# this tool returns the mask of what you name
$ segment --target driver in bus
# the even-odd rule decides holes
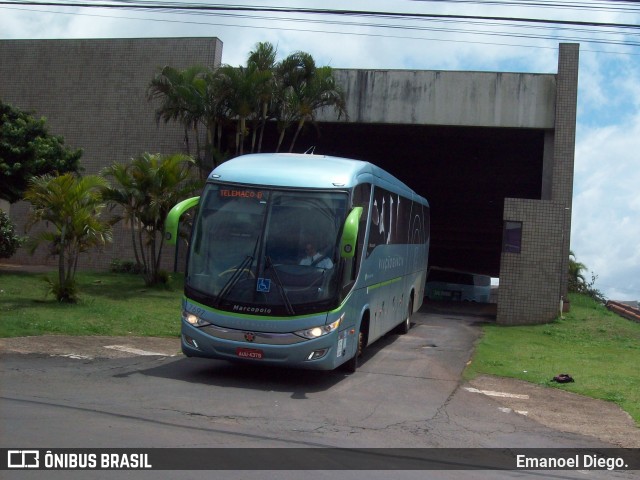
[[[331,269],[333,266],[331,259],[324,255],[318,252],[315,246],[312,242],[308,242],[305,247],[305,255],[299,263],[301,265],[313,266],[319,268],[327,269]]]

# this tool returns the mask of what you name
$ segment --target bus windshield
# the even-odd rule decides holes
[[[339,280],[337,246],[341,229],[347,215],[348,197],[347,192],[327,192],[303,190],[279,190],[220,184],[208,184],[202,194],[197,217],[192,236],[187,271],[186,285],[191,297],[207,305],[226,310],[264,315],[298,315],[324,311],[336,303]]]

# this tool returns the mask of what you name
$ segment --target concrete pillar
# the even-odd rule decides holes
[[[568,280],[567,276],[569,259],[572,203],[574,168],[577,109],[578,76],[579,64],[579,44],[561,44],[559,53],[557,83],[555,125],[553,178],[552,183],[552,201],[564,205],[563,232],[563,260],[562,269],[565,273],[561,279],[561,289],[559,295],[566,296],[568,287]]]

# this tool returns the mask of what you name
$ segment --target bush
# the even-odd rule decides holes
[[[133,261],[129,260],[113,259],[110,264],[110,271],[114,273],[127,273],[140,274],[143,270],[143,266]]]
[[[16,235],[15,232],[15,227],[6,213],[0,210],[0,258],[10,258],[23,243],[25,239]]]
[[[48,290],[47,294],[53,294],[60,303],[77,303],[78,299],[78,294],[79,292],[77,282],[73,279],[65,281],[61,284],[58,280],[45,277],[44,280],[48,285]]]
[[[584,294],[592,298],[598,302],[602,304],[606,304],[607,299],[603,293],[599,289],[595,288],[595,282],[598,276],[591,272],[591,282],[585,284],[579,292]]]
[[[574,252],[570,251],[568,278],[568,291],[571,293],[577,293],[586,295],[592,298],[598,302],[604,304],[607,300],[603,293],[595,287],[595,282],[598,277],[591,271],[591,282],[588,282],[585,277],[584,272],[587,268],[584,264],[577,261]]]

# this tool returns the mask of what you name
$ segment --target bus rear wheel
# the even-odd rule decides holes
[[[409,299],[406,316],[404,320],[398,327],[397,332],[400,334],[406,334],[409,332],[411,325],[411,318],[413,311],[413,299]]]

